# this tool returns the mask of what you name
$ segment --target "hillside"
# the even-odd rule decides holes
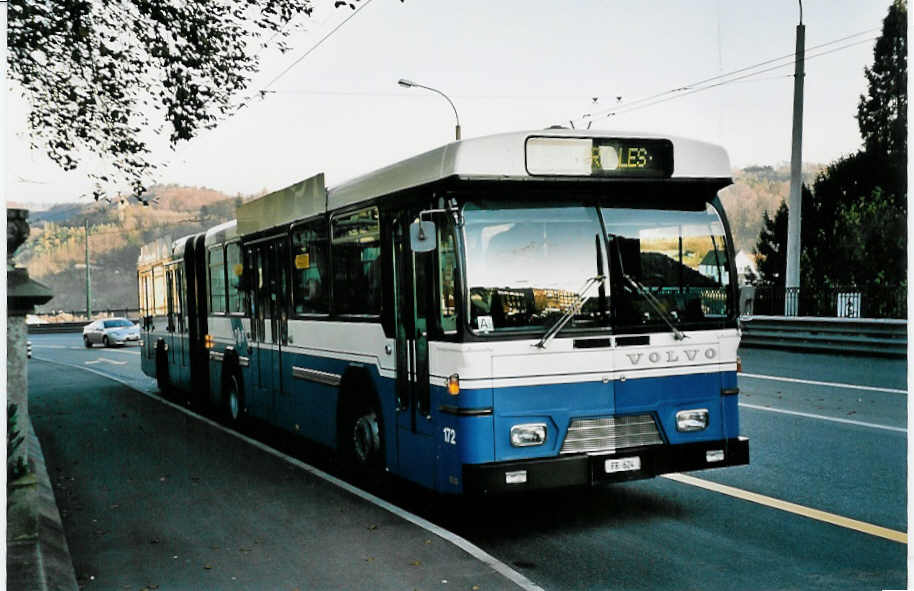
[[[772,218],[782,200],[787,201],[789,197],[790,174],[789,165],[783,164],[776,168],[769,166],[751,166],[733,172],[734,184],[721,191],[721,197],[734,238],[735,250],[742,250],[748,254],[752,253],[763,225],[763,214],[766,210]],[[804,184],[811,185],[819,173],[824,169],[824,165],[806,163],[803,167]]]
[[[69,203],[30,213],[31,235],[17,252],[14,262],[28,269],[31,277],[49,286],[56,296],[38,312],[85,310],[85,220],[89,222],[90,268],[93,310],[137,307],[136,263],[141,245],[162,236],[178,237],[197,232],[233,218],[236,204],[241,200],[240,196],[232,198],[211,189],[165,185],[153,187],[146,196],[151,205],[145,206],[135,203]]]

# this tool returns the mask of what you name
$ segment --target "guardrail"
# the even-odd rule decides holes
[[[83,321],[33,324],[28,325],[28,334],[34,334],[69,333],[79,333],[89,323],[88,319]],[[139,319],[133,318],[127,318],[133,322],[139,324]]]
[[[28,334],[70,333],[76,333],[81,332],[83,328],[90,322],[82,321],[79,322],[44,323],[28,325]]]
[[[882,319],[761,316],[749,316],[741,319],[742,333],[741,345],[747,347],[762,347],[801,350],[871,354],[891,356],[907,356],[907,320]]]

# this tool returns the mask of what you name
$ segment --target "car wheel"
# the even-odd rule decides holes
[[[87,348],[91,348],[92,346],[88,336],[84,335],[83,339],[84,341],[84,346]]]
[[[103,346],[107,348],[108,347],[110,346],[110,343],[108,338],[107,335],[105,335],[102,340]]]

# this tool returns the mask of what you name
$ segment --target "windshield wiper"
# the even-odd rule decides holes
[[[660,302],[645,286],[632,278],[622,270],[621,274],[628,283],[644,296],[644,298],[671,329],[675,340],[682,340],[689,337],[675,327],[668,316],[664,311]]]
[[[676,341],[688,338],[685,334],[675,327],[669,317],[664,311],[660,302],[644,285],[634,279],[625,272],[621,251],[618,241],[622,238],[616,234],[606,233],[609,239],[611,251],[615,251],[616,259],[618,263],[619,272],[623,279],[637,291],[642,294],[644,298],[671,330]]]
[[[578,313],[583,305],[589,298],[587,294],[588,291],[605,279],[605,275],[600,274],[589,278],[579,292],[578,300],[551,326],[535,346],[539,348],[545,348],[547,343],[566,325],[568,321]]]

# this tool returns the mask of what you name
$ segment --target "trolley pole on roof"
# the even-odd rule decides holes
[[[798,316],[800,281],[801,229],[802,219],[802,132],[804,73],[805,29],[802,20],[802,0],[799,0],[800,8],[800,21],[796,28],[796,41],[793,112],[790,195],[789,200],[787,250],[784,316]]]
[[[86,219],[84,227],[85,231],[85,256],[86,278],[86,309],[87,319],[91,321],[92,312],[91,309],[91,288],[90,275],[89,252],[89,228],[88,219]]]

